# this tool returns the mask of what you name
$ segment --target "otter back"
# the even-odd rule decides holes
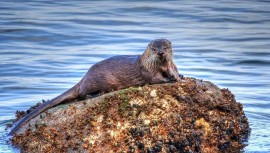
[[[140,56],[138,55],[123,55],[119,56],[115,56],[100,62],[92,66],[87,73],[85,77],[84,77],[80,86],[79,95],[83,97],[89,94],[94,93],[107,92],[112,90],[116,90],[132,86],[144,85],[146,82],[144,78],[141,74],[140,67],[138,63]]]

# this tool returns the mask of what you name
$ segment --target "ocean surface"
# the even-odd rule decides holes
[[[244,152],[270,152],[270,0],[245,0],[169,1],[150,0],[146,1],[124,1],[119,0],[103,1],[88,1],[84,0],[70,1],[40,0],[29,0],[25,1],[15,0],[0,0],[0,153],[17,151],[6,142],[7,134],[4,125],[15,118],[14,114],[16,110],[25,110],[43,99],[51,99],[60,94],[78,82],[92,65],[102,60],[115,55],[133,55],[142,53],[150,41],[157,38],[166,38],[172,41],[174,52],[174,59],[181,74],[188,77],[194,77],[213,82],[221,88],[229,88],[235,95],[237,100],[243,104],[245,112],[249,120],[252,131]]]

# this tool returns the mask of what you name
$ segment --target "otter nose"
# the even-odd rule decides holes
[[[157,53],[159,56],[163,56],[164,52],[160,51]]]

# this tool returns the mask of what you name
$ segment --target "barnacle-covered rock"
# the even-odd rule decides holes
[[[192,78],[184,78],[181,82],[174,83],[151,85],[140,87],[134,87],[105,94],[95,98],[57,106],[32,119],[29,123],[25,125],[15,134],[11,140],[14,145],[19,147],[22,151],[29,152],[207,152],[230,151],[240,151],[243,147],[243,142],[249,134],[250,130],[249,125],[241,104],[235,101],[234,95],[227,89],[220,89],[210,82],[199,80]]]

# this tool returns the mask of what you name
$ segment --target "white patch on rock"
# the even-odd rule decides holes
[[[157,96],[157,91],[155,89],[150,91],[150,96],[154,98],[155,97]]]

